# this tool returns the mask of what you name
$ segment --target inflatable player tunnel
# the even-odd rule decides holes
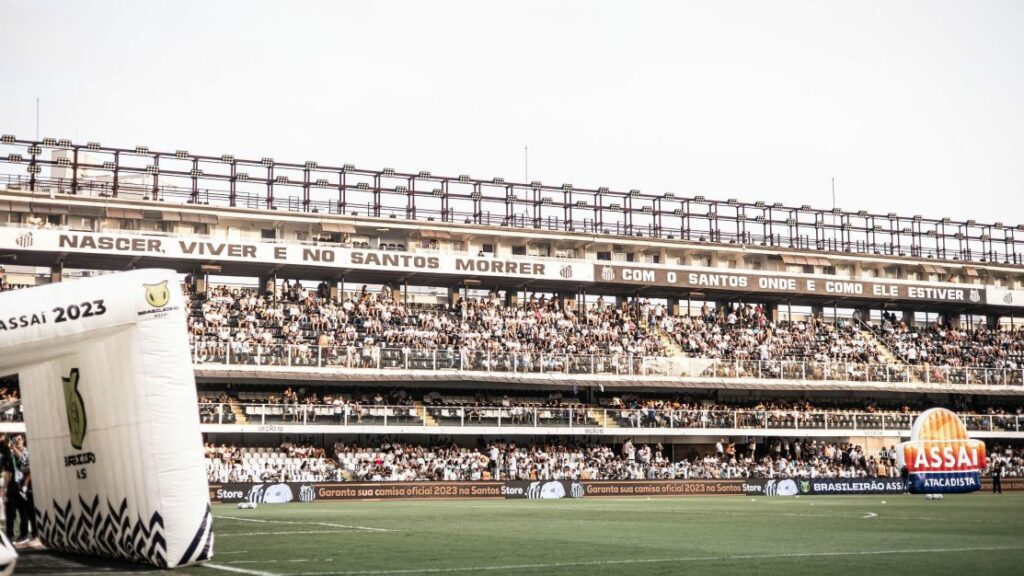
[[[170,568],[209,559],[213,552],[213,531],[197,406],[197,397],[186,334],[185,302],[174,273],[168,270],[142,270],[0,293],[0,375],[18,374],[24,409],[37,525],[44,545],[60,551],[132,561]],[[13,559],[5,546],[0,546],[0,566]]]

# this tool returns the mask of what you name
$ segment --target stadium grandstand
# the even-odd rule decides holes
[[[973,435],[990,442],[993,457],[1006,459],[1009,475],[1022,475],[1020,441],[1024,434],[1024,244],[1019,225],[745,202],[460,176],[214,155],[113,147],[48,138],[33,142],[5,135],[0,146],[0,288],[7,290],[144,267],[172,268],[182,276],[211,482],[453,480],[846,477],[896,475],[891,448],[907,435],[916,412],[937,404],[957,410]],[[2,391],[1,424],[8,432],[21,430],[17,381],[6,381]],[[16,330],[20,320],[4,318],[3,330]]]

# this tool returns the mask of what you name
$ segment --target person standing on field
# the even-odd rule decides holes
[[[31,486],[28,465],[28,450],[21,435],[9,441],[7,437],[0,437],[0,474],[3,478],[4,491],[3,496],[3,504],[5,515],[5,530],[9,539],[16,544],[24,544],[32,538],[36,529],[33,509],[29,499],[31,495]],[[18,521],[18,537],[14,531],[16,517]]]
[[[997,459],[992,472],[992,480],[993,494],[1002,494],[1001,480],[1004,472],[1005,462],[1001,459]]]

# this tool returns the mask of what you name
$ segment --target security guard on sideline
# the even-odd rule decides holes
[[[993,468],[992,475],[992,480],[993,494],[1002,494],[1001,480],[1004,473],[1005,463],[1002,459],[997,459],[997,461]]]

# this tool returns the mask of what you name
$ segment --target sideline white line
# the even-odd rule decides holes
[[[135,571],[118,571],[83,571],[73,572],[77,576],[125,576],[147,574],[167,574],[167,570],[155,570],[151,571],[147,570]],[[64,572],[66,574],[72,574],[72,572]]]
[[[324,522],[288,521],[282,520],[271,520],[225,516],[213,516],[215,518],[239,521],[244,522],[263,523],[293,525],[315,526],[319,526],[379,532],[398,532],[402,530],[395,530],[371,527],[338,524],[334,523]]]
[[[345,529],[339,530],[322,530],[300,531],[272,531],[237,533],[218,533],[217,536],[218,539],[226,537],[241,536],[269,536],[292,535],[338,534],[362,534],[367,532],[363,530]],[[216,555],[227,554],[222,552],[217,552]]]
[[[1024,548],[1020,546],[1007,546],[1003,547],[978,547],[915,549],[841,552],[795,553],[728,556],[703,556],[651,559],[632,559],[528,564],[438,568],[421,568],[411,569],[315,572],[293,573],[286,576],[357,576],[407,574],[425,574],[509,570],[522,570],[616,565],[699,562],[799,558],[816,558],[883,555],[991,551],[1020,550]]]
[[[288,559],[278,560],[274,559],[270,560],[234,560],[221,562],[221,564],[267,564],[290,563],[304,563],[312,561],[319,562],[333,562],[333,559],[316,560],[312,560],[305,558],[298,558],[294,559]]]
[[[662,510],[655,509],[638,512],[643,514],[658,513],[676,515],[684,513],[688,515],[723,516],[765,516],[819,518],[848,519],[863,518],[862,513],[840,514],[814,514],[790,512],[767,512],[761,509],[739,510],[687,509],[671,508]],[[538,510],[545,511],[551,510],[570,511],[580,513],[599,512],[624,512],[619,508],[597,508],[589,507],[585,508],[568,506],[545,506],[541,508],[523,508],[523,513],[532,513]],[[929,521],[933,520],[942,521],[949,519],[929,517],[886,516],[879,516],[887,520]],[[997,520],[981,519],[962,519],[958,518],[957,522],[1018,524],[1020,523],[1002,519]],[[489,508],[485,506],[474,505],[456,505],[451,508]]]
[[[878,514],[873,512],[869,512],[861,518],[866,519],[868,519],[878,517]]]
[[[246,569],[208,562],[200,565],[202,566],[216,570],[241,574],[249,576],[281,576],[277,574],[270,572]]]
[[[721,516],[729,515],[740,516],[772,516],[818,518],[860,518],[860,515],[823,514],[791,513],[783,512],[775,513],[758,510],[735,510],[731,511],[715,510],[693,510],[665,509],[663,510],[644,510],[642,514],[653,513],[662,513],[676,515],[683,513],[690,515],[698,515]],[[588,513],[593,512],[601,513],[606,512],[623,512],[617,508],[586,508],[549,506],[541,510],[563,510]],[[482,506],[468,505],[458,506],[453,508],[485,508]],[[524,509],[525,512],[535,512],[536,508]]]

